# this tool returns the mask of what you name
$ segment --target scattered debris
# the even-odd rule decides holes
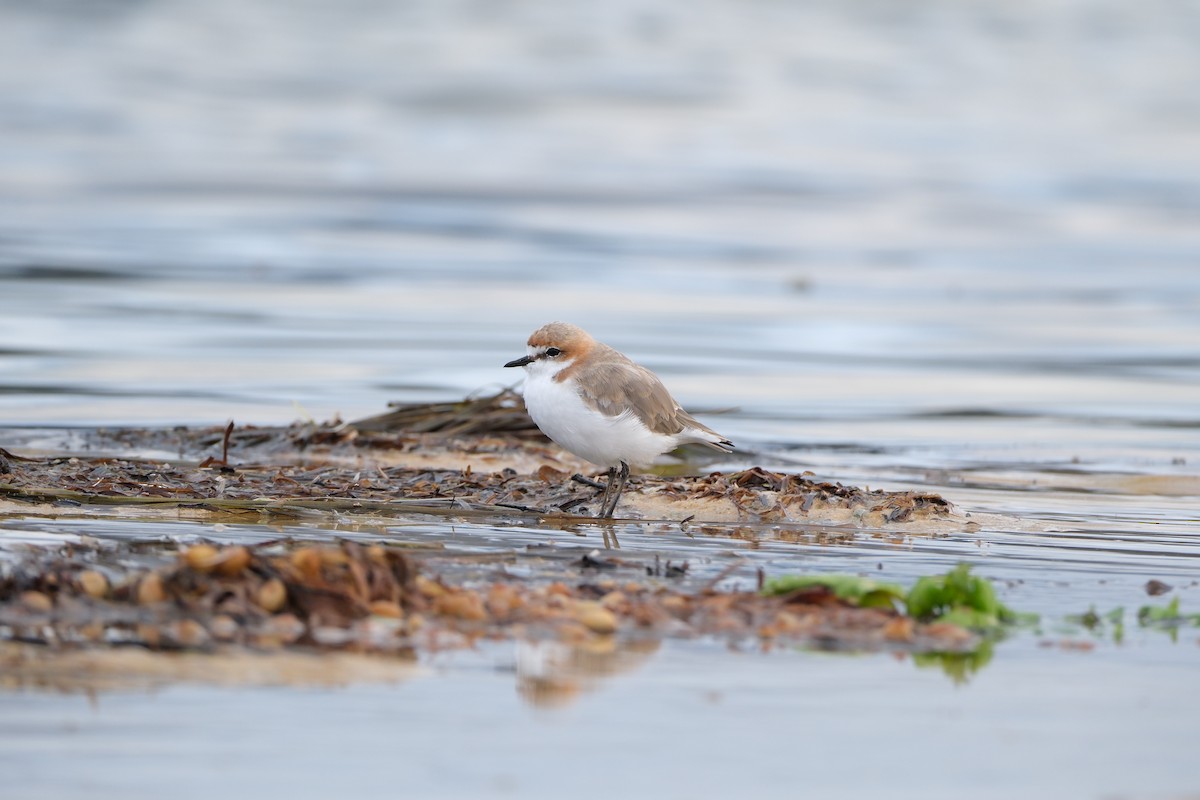
[[[1173,587],[1157,579],[1150,579],[1145,585],[1145,590],[1148,595],[1155,596],[1165,594],[1171,591]]]
[[[669,560],[663,565],[659,557],[656,553],[653,567],[647,566],[646,571],[647,575],[658,577],[677,578],[683,577],[688,573],[689,563],[685,561],[681,564],[674,564]]]
[[[602,557],[600,550],[596,549],[586,554],[580,559],[579,566],[584,569],[603,570],[615,570],[619,565],[617,559]]]
[[[231,420],[225,428],[222,440],[222,454],[219,460],[211,456],[200,462],[199,467],[204,468],[217,467],[224,472],[231,473],[235,471],[229,464],[228,459],[230,439],[235,428],[235,423]]]

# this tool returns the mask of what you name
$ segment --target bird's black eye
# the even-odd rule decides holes
[[[552,358],[560,355],[562,351],[558,348],[554,347],[550,347],[545,351],[545,355]]]

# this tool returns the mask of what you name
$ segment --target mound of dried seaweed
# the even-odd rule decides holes
[[[670,483],[659,489],[661,493],[681,499],[717,498],[729,501],[745,515],[764,522],[797,518],[814,509],[840,508],[860,511],[877,516],[884,522],[904,522],[919,514],[945,517],[950,511],[952,505],[938,494],[923,492],[890,492],[845,486],[841,484],[814,480],[806,476],[772,472],[758,466],[728,475],[716,473],[678,483]]]
[[[357,468],[338,465],[291,465],[201,466],[107,458],[87,459],[74,457],[10,463],[0,478],[0,496],[16,501],[117,505],[169,505],[228,511],[285,511],[290,507],[405,513],[468,513],[587,514],[598,494],[594,488],[572,480],[570,474],[545,465],[533,474],[520,474],[510,468],[496,472],[398,467]],[[644,518],[771,521],[807,518],[817,511],[839,511],[879,523],[908,521],[915,516],[947,516],[951,506],[937,494],[872,491],[754,468],[734,473],[669,479],[641,475],[631,478],[619,511]]]
[[[482,580],[459,586],[423,572],[420,561],[398,549],[376,545],[365,547],[346,542],[338,546],[260,547],[196,545],[155,568],[130,567],[97,551],[69,548],[57,553],[40,553],[10,569],[0,582],[0,639],[64,646],[134,644],[153,649],[211,650],[230,644],[262,649],[292,647],[363,652],[407,653],[466,645],[481,637],[579,641],[597,637],[647,638],[717,636],[734,641],[803,641],[826,647],[935,651],[961,650],[977,643],[976,637],[953,624],[922,624],[890,608],[861,608],[837,597],[830,589],[820,586],[778,597],[743,591],[680,591],[657,579],[527,583],[513,580]]]
[[[511,389],[505,389],[495,394],[469,397],[462,401],[443,403],[389,403],[390,412],[353,421],[341,427],[365,433],[407,432],[422,433],[438,433],[455,436],[505,434],[542,438],[542,434],[529,417],[522,397]]]

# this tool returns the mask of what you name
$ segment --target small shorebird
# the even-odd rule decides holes
[[[700,443],[729,454],[734,444],[699,422],[681,408],[655,374],[614,349],[593,339],[585,330],[567,323],[551,322],[529,336],[527,355],[506,363],[504,367],[525,367],[527,374],[524,395],[527,411],[543,433],[570,453],[609,470],[598,517],[611,517],[628,478],[630,465],[645,466],[664,453],[686,443]]]

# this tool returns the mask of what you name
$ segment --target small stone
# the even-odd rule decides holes
[[[219,550],[211,544],[198,544],[187,549],[183,554],[184,563],[190,568],[203,573],[211,572],[215,567],[219,558]]]
[[[404,611],[397,602],[385,600],[378,600],[370,603],[369,608],[371,614],[378,616],[395,619],[404,619]]]
[[[165,588],[161,577],[156,573],[150,573],[138,583],[137,592],[137,602],[141,605],[149,605],[163,602],[166,598]]]
[[[241,545],[222,549],[218,562],[215,566],[215,571],[219,574],[226,577],[239,577],[249,565],[251,558],[251,554],[247,548]]]
[[[598,603],[592,602],[583,602],[576,605],[575,618],[588,629],[595,633],[606,635],[613,634],[617,629],[617,618],[612,612]]]
[[[37,591],[24,591],[19,597],[19,601],[22,607],[29,611],[39,613],[45,613],[50,612],[53,608],[53,602],[49,596],[44,593]]]
[[[86,570],[77,575],[77,580],[80,590],[89,597],[100,599],[105,597],[108,593],[109,587],[108,579],[101,573],[94,570]]]
[[[292,554],[291,561],[293,565],[306,579],[311,581],[319,576],[320,572],[321,560],[320,555],[316,548],[312,547],[305,547]]]
[[[232,617],[222,614],[213,617],[209,624],[210,632],[214,638],[220,641],[231,641],[236,637],[239,631],[239,625]]]
[[[434,604],[434,611],[441,615],[472,621],[482,621],[488,616],[481,598],[477,593],[470,591],[460,591],[462,592],[449,593],[437,598]]]
[[[288,595],[286,586],[277,578],[271,578],[261,585],[256,594],[256,601],[259,606],[270,613],[276,613],[286,606]]]
[[[165,627],[163,632],[174,644],[184,647],[198,647],[208,643],[211,637],[209,633],[201,623],[191,619],[183,619],[171,623]]]
[[[418,575],[415,579],[414,584],[417,591],[428,598],[438,598],[446,595],[446,590],[442,585],[435,581],[424,576]]]
[[[304,623],[294,615],[289,613],[282,613],[269,618],[261,628],[261,632],[283,643],[288,644],[295,642],[305,633],[306,627]]]

